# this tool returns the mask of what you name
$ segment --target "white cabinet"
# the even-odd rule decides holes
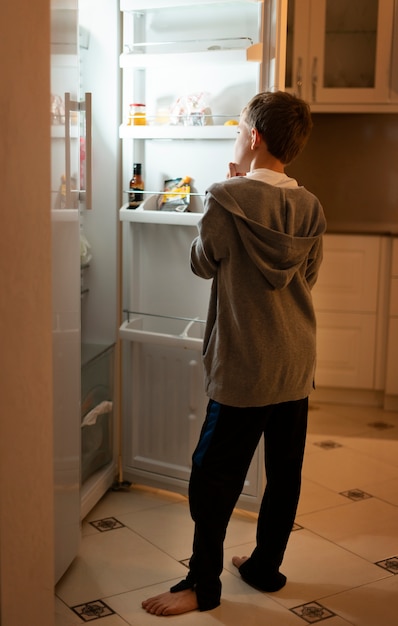
[[[391,59],[393,32],[394,0],[306,0],[288,0],[288,7],[285,86],[287,90],[293,92],[307,100],[314,111],[369,111],[383,110],[391,99],[391,90],[393,82]]]
[[[386,374],[386,385],[385,390],[387,398],[386,401],[386,409],[393,402],[393,398],[389,398],[389,396],[395,396],[394,408],[398,408],[398,239],[394,239],[391,270],[390,295],[388,334],[387,361]]]
[[[385,322],[386,283],[388,238],[373,236],[360,236],[326,235],[324,239],[324,258],[318,281],[313,290],[313,295],[317,318],[318,350],[316,382],[318,386],[351,389],[373,390],[383,388],[382,369],[384,344],[381,339]]]

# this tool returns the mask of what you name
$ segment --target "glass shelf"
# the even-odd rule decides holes
[[[178,67],[181,62],[181,58],[183,55],[184,64],[189,66],[201,64],[208,65],[231,65],[244,64],[248,62],[255,62],[260,63],[262,59],[262,43],[256,43],[246,48],[234,49],[227,49],[207,50],[191,52],[182,52],[142,53],[122,53],[119,58],[120,67],[124,69],[131,68],[167,67],[169,69],[174,66]]]
[[[136,11],[142,11],[165,8],[181,6],[196,6],[213,4],[236,3],[240,4],[255,3],[260,3],[264,0],[120,0],[120,7],[121,11],[131,12]]]
[[[187,139],[202,140],[214,139],[235,140],[237,131],[237,125],[208,125],[200,126],[162,125],[148,125],[138,126],[124,124],[119,127],[119,137],[125,139],[152,139],[157,140]]]

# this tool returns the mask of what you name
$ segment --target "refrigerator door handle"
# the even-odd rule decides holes
[[[92,209],[92,93],[85,93],[85,102],[84,100],[86,118],[85,121],[85,130],[86,128],[85,137],[85,174],[86,188],[85,193],[86,207],[87,211]]]
[[[72,104],[70,93],[65,93],[65,196],[66,208],[72,208],[71,183],[71,137],[70,128],[71,116]]]
[[[86,93],[84,101],[78,102],[72,100],[70,93],[65,93],[65,179],[66,208],[73,208],[71,182],[72,182],[71,173],[71,112],[85,112],[85,123],[81,125],[85,130],[84,143],[84,160],[80,152],[80,167],[84,167],[81,178],[80,190],[72,190],[77,194],[80,201],[85,200],[85,209],[92,209],[92,93]]]

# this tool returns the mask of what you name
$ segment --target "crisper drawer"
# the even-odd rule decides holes
[[[120,328],[120,337],[130,344],[129,376],[125,386],[130,395],[128,420],[124,422],[124,472],[129,479],[156,487],[176,489],[186,494],[191,470],[191,457],[199,437],[206,411],[208,400],[204,390],[203,369],[201,355],[203,340],[204,324],[202,320],[129,313],[129,318]],[[248,471],[239,506],[250,508],[257,506],[263,483],[263,471],[258,450]]]
[[[82,484],[93,474],[112,460],[113,454],[113,394],[114,350],[113,346],[106,346],[94,344],[83,344],[82,349],[81,394],[81,478]]]
[[[177,348],[190,349],[201,351],[202,349],[205,321],[198,318],[193,319],[152,315],[135,313],[128,313],[128,319],[120,326],[119,333],[121,338],[130,341],[142,343],[151,343],[159,345],[169,345]]]

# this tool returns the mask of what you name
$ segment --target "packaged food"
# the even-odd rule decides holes
[[[170,123],[174,125],[197,126],[212,125],[213,121],[211,108],[208,104],[209,94],[203,92],[199,92],[181,96],[180,96],[172,106],[170,112]]]
[[[183,212],[188,210],[190,201],[190,186],[191,178],[188,176],[182,178],[169,179],[164,182],[164,193],[158,197],[158,210],[174,211]]]

